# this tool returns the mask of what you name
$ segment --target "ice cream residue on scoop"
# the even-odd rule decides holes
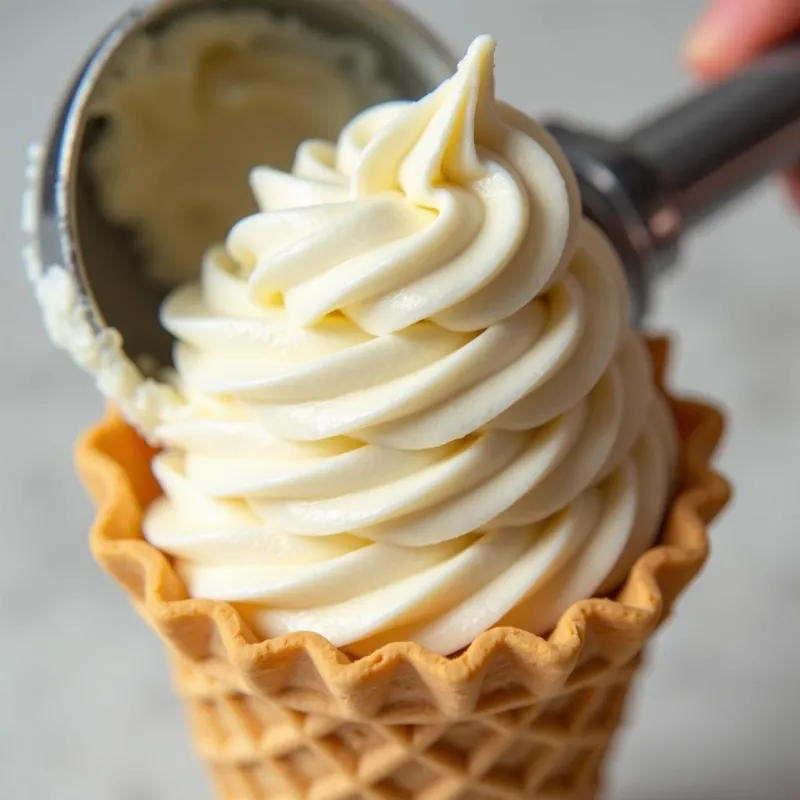
[[[396,95],[381,76],[381,57],[369,43],[353,38],[329,36],[312,29],[296,18],[274,18],[260,10],[235,10],[196,13],[159,35],[139,36],[127,44],[97,89],[91,105],[92,116],[105,119],[105,129],[87,161],[105,214],[116,223],[132,229],[150,279],[168,288],[196,276],[203,251],[222,237],[236,220],[256,210],[246,183],[252,164],[263,163],[289,169],[298,144],[310,136],[335,137],[355,112]]]

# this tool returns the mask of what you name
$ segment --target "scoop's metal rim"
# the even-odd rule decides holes
[[[36,231],[41,261],[45,265],[55,264],[68,271],[75,282],[80,297],[89,310],[88,320],[97,334],[106,327],[102,313],[97,307],[83,268],[80,255],[75,210],[75,179],[80,151],[80,142],[87,119],[87,106],[97,82],[105,68],[132,31],[136,30],[141,13],[135,8],[128,11],[109,28],[86,58],[66,92],[45,143],[43,168],[40,174],[38,190],[37,225]]]

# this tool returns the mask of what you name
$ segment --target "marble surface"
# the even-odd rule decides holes
[[[60,89],[83,50],[124,5],[117,0],[0,0],[0,237],[3,259],[0,329],[0,418],[4,427],[0,455],[0,503],[4,545],[0,569],[0,797],[46,800],[134,800],[209,797],[204,777],[187,744],[180,709],[172,699],[159,645],[90,559],[85,542],[92,511],[72,471],[71,446],[76,433],[100,413],[101,404],[90,382],[47,343],[20,265],[18,223],[25,145],[42,131]],[[679,613],[660,638],[612,771],[608,796],[617,800],[785,800],[800,797],[800,637],[800,493],[796,487],[800,468],[800,366],[796,352],[800,341],[800,226],[780,191],[770,185],[754,194],[687,243],[682,268],[661,285],[654,323],[681,333],[674,375],[676,386],[722,399],[731,415],[731,432],[719,463],[738,483],[738,499],[714,533],[715,552],[705,575],[680,605]],[[499,38],[499,87],[508,99],[528,110],[565,110],[597,123],[620,124],[689,83],[675,56],[680,34],[702,5],[700,0],[416,0],[409,2],[460,50],[477,32],[492,32]]]

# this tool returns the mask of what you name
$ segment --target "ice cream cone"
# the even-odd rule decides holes
[[[719,412],[704,404],[670,399],[683,448],[680,488],[667,514],[659,542],[638,560],[621,589],[607,597],[583,600],[566,611],[547,640],[514,628],[495,628],[479,636],[464,652],[445,658],[409,642],[395,642],[357,661],[316,635],[300,633],[259,642],[236,609],[226,603],[190,598],[169,559],[142,539],[142,513],[160,491],[148,468],[153,451],[113,412],[80,440],[77,452],[78,467],[100,510],[92,534],[92,549],[100,564],[125,587],[143,616],[171,647],[179,691],[188,704],[196,741],[223,798],[307,797],[322,800],[347,797],[444,799],[497,797],[590,798],[596,795],[601,767],[644,647],[681,592],[702,568],[708,551],[706,527],[728,500],[728,484],[708,466],[723,427]],[[668,350],[662,340],[650,343],[659,382]]]
[[[430,712],[431,722],[408,725],[391,725],[371,719],[351,720],[292,711],[277,701],[236,690],[182,659],[175,658],[176,685],[188,708],[195,743],[210,772],[220,797],[232,800],[309,797],[325,800],[348,797],[399,798],[411,797],[442,798],[594,798],[605,756],[621,717],[628,691],[641,659],[637,657],[620,667],[593,666],[575,672],[561,691],[541,702],[498,702],[492,691],[478,696],[478,707],[485,701],[489,710],[458,720],[442,721],[434,710]]]

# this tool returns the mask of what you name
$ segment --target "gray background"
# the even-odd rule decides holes
[[[160,646],[90,559],[85,542],[92,511],[71,469],[71,447],[75,434],[99,414],[102,406],[90,382],[47,343],[20,266],[18,223],[25,145],[41,134],[59,92],[84,49],[124,5],[120,0],[0,0],[0,241],[5,267],[0,273],[0,421],[0,508],[3,542],[0,561],[0,798],[74,800],[208,797],[203,776],[187,744],[180,710],[170,694]],[[609,797],[619,800],[787,800],[800,797],[800,637],[800,424],[800,370],[798,366],[800,283],[798,222],[778,188],[763,188],[688,243],[681,270],[662,285],[654,321],[681,334],[673,380],[678,387],[724,399],[733,427],[720,464],[738,482],[738,500],[714,532],[715,552],[706,574],[685,600],[651,656],[651,667],[614,767]],[[676,56],[681,34],[703,5],[697,0],[415,0],[411,3],[461,52],[473,35],[486,31],[498,36],[499,92],[528,111],[562,109],[598,123],[620,124],[690,83]]]

